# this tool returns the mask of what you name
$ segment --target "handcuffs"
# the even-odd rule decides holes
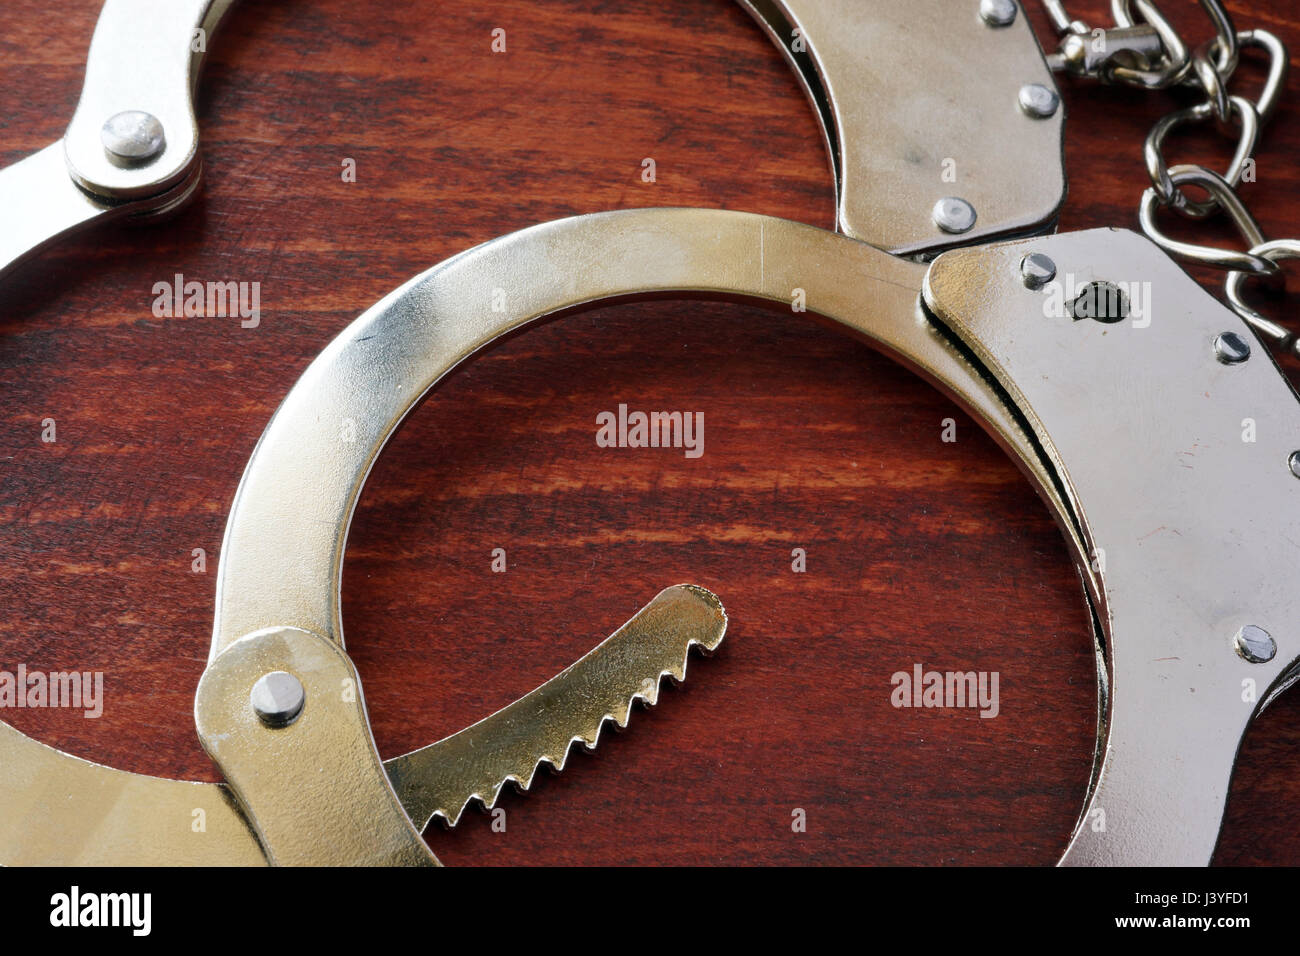
[[[1213,300],[1152,241],[1119,228],[1050,235],[1066,191],[1061,152],[1064,113],[1049,67],[1103,76],[1120,70],[1149,86],[1227,67],[1225,43],[1192,56],[1157,29],[1154,3],[1116,1],[1119,41],[1110,59],[1078,50],[1090,33],[1064,17],[1062,52],[1045,59],[1022,12],[1012,1],[739,0],[789,57],[819,115],[836,176],[836,232],[746,212],[676,208],[610,212],[544,223],[475,247],[410,280],[358,317],[312,362],[271,419],[248,463],[230,511],[221,553],[211,652],[195,696],[195,728],[226,782],[196,783],[130,774],[60,753],[0,722],[0,864],[436,864],[420,833],[434,815],[453,824],[471,801],[491,806],[507,780],[526,788],[541,763],[561,766],[573,741],[594,746],[606,721],[625,725],[633,700],[655,701],[661,676],[683,679],[690,647],[717,648],[728,622],[718,598],[691,584],[669,588],[586,657],[516,703],[443,741],[385,763],[374,747],[359,679],[344,649],[339,592],[347,528],[370,468],[402,420],[448,372],[499,338],[544,318],[636,296],[726,297],[788,310],[793,296],[923,377],[964,406],[1023,470],[1060,525],[1083,583],[1097,638],[1099,705],[1096,754],[1085,804],[1062,864],[1208,864],[1216,842],[1237,750],[1251,720],[1300,675],[1300,596],[1291,585],[1300,545],[1283,516],[1300,498],[1300,401],[1244,317]],[[154,218],[194,195],[201,167],[192,99],[207,41],[233,0],[106,0],[91,46],[83,95],[63,140],[0,172],[0,203],[12,227],[0,234],[0,273],[68,232],[108,217]],[[935,91],[917,71],[952,69],[978,61],[981,80]],[[1253,248],[1225,263],[1243,273],[1276,271],[1276,257]],[[1213,178],[1168,168],[1170,189]],[[1211,197],[1238,218],[1233,195],[1212,184]],[[960,171],[959,187],[937,174],[949,161]],[[1242,442],[1242,420],[1252,419],[1257,440]],[[199,834],[187,822],[201,810],[207,825]],[[1011,142],[1025,163],[1002,161]]]

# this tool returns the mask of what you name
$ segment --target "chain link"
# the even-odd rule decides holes
[[[1176,258],[1228,271],[1225,293],[1229,306],[1263,338],[1280,350],[1300,358],[1300,337],[1245,303],[1242,288],[1251,277],[1275,284],[1281,281],[1281,260],[1300,259],[1300,239],[1268,240],[1235,191],[1252,165],[1261,131],[1274,114],[1286,83],[1289,61],[1287,48],[1277,36],[1262,29],[1237,31],[1221,0],[1198,0],[1213,26],[1214,36],[1191,50],[1152,0],[1110,0],[1114,27],[1095,29],[1069,17],[1061,0],[1040,0],[1061,39],[1058,51],[1047,58],[1052,70],[1153,91],[1182,86],[1198,90],[1206,100],[1161,116],[1145,139],[1143,154],[1152,185],[1144,191],[1138,211],[1142,232]],[[1222,133],[1236,137],[1236,151],[1224,175],[1200,165],[1169,165],[1163,152],[1166,136],[1179,125],[1212,121]],[[1156,212],[1164,207],[1196,221],[1221,212],[1232,222],[1247,247],[1241,252],[1168,238],[1159,227]],[[1244,48],[1262,49],[1268,55],[1268,71],[1257,101],[1228,92]],[[1181,187],[1191,185],[1207,193],[1204,200],[1189,199]]]

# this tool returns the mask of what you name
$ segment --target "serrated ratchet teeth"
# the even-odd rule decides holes
[[[720,646],[728,623],[722,604],[710,591],[693,585],[680,585],[664,590],[605,641],[551,680],[481,721],[438,742],[384,763],[391,782],[414,824],[423,829],[434,816],[454,827],[471,801],[492,810],[507,782],[527,792],[541,766],[560,773],[576,742],[589,752],[596,749],[607,721],[616,729],[626,728],[634,701],[656,706],[664,676],[678,683],[684,680],[690,648],[697,647],[706,654]]]

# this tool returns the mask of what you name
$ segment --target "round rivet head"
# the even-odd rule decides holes
[[[1300,451],[1296,451],[1289,456],[1288,463],[1289,470],[1295,477],[1300,478]]]
[[[269,727],[284,727],[294,722],[301,713],[305,702],[305,691],[300,681],[292,674],[282,671],[274,671],[261,676],[254,685],[250,694],[250,702],[257,715]]]
[[[1017,14],[1017,6],[1014,0],[981,0],[979,8],[980,16],[987,25],[994,27],[1006,27],[1013,23]]]
[[[118,113],[108,119],[101,129],[101,141],[111,156],[121,161],[132,163],[142,163],[155,157],[162,151],[165,141],[164,131],[161,122],[153,115],[145,111],[130,110]]]
[[[1234,646],[1237,653],[1245,660],[1254,663],[1265,663],[1273,659],[1276,654],[1277,648],[1274,639],[1264,629],[1254,625],[1246,625],[1239,630],[1234,638]]]
[[[1055,114],[1059,106],[1060,100],[1056,92],[1043,84],[1031,83],[1021,86],[1018,97],[1019,105],[1024,113],[1034,118],[1049,118]]]
[[[1241,335],[1235,332],[1229,331],[1220,334],[1215,338],[1214,345],[1215,356],[1220,363],[1227,365],[1234,365],[1244,362],[1250,357],[1251,351],[1248,341]]]
[[[1023,284],[1030,290],[1039,290],[1052,281],[1056,275],[1056,265],[1052,259],[1043,253],[1030,253],[1021,259],[1020,268]]]
[[[965,233],[973,227],[976,221],[976,211],[968,201],[959,197],[944,197],[937,201],[932,210],[933,222],[945,232],[956,234]]]

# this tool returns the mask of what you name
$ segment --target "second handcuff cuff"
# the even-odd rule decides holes
[[[419,832],[434,814],[454,822],[471,798],[490,803],[508,779],[527,785],[540,761],[561,764],[573,740],[593,745],[606,720],[624,724],[633,699],[655,700],[661,675],[683,676],[689,647],[716,648],[727,622],[717,597],[690,584],[667,589],[602,646],[535,692],[449,739],[385,764],[374,749],[358,678],[344,650],[338,588],[349,521],[370,468],[401,421],[448,372],[501,337],[545,318],[635,296],[722,296],[789,310],[792,295],[954,397],[1024,470],[1060,525],[1082,578],[1096,633],[1099,697],[1096,755],[1086,801],[1063,864],[1207,864],[1215,846],[1237,749],[1251,720],[1300,674],[1300,597],[1291,585],[1300,545],[1283,517],[1300,494],[1300,401],[1242,316],[1218,304],[1149,239],[1118,228],[1049,235],[1066,192],[1061,153],[1064,112],[1044,54],[1014,2],[741,0],[794,64],[823,123],[837,187],[837,232],[755,214],[699,209],[641,209],[556,220],[480,245],[417,276],[361,315],[318,356],[282,402],[250,458],[231,509],[221,554],[211,652],[194,703],[197,733],[227,782],[203,784],[132,775],[61,754],[0,723],[0,863],[436,863]],[[64,140],[0,173],[0,206],[19,210],[23,227],[5,234],[0,269],[66,232],[107,216],[165,213],[194,192],[200,162],[191,96],[202,59],[192,40],[207,36],[230,6],[229,0],[108,0],[92,43],[85,91]],[[1130,23],[1114,57],[1089,60],[1066,42],[1052,65],[1098,76],[1124,68],[1140,79],[1229,67],[1222,43],[1183,68],[1152,22],[1154,4],[1138,0],[1144,23]],[[1242,272],[1276,272],[1276,257],[1254,248],[1226,263]],[[963,170],[961,195],[944,195],[934,171],[953,158]],[[208,833],[194,840],[175,817],[205,806]],[[978,62],[980,81],[931,90],[934,74],[964,75]],[[1148,283],[1147,312],[1138,321],[1125,288]],[[1174,186],[1214,180],[1178,167],[1167,171]],[[1255,419],[1258,442],[1239,441],[1242,418]],[[1213,198],[1236,214],[1232,194],[1212,186]],[[492,289],[516,288],[501,311]],[[341,423],[352,422],[355,442],[338,441]],[[1265,689],[1256,700],[1240,693],[1245,681]],[[1002,161],[1013,141],[1021,162]]]

